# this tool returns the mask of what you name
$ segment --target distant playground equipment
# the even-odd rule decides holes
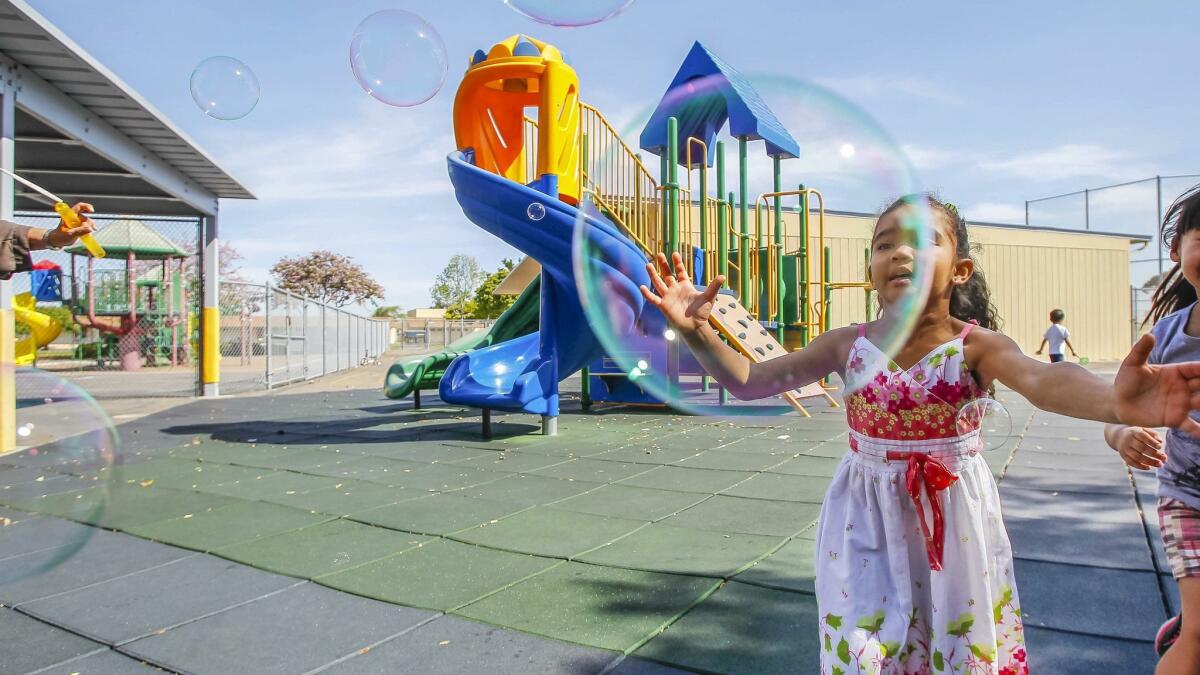
[[[189,325],[192,319],[186,311],[188,290],[185,283],[184,261],[192,255],[138,220],[127,218],[114,221],[95,234],[96,242],[106,250],[112,260],[125,260],[121,267],[98,269],[95,257],[86,255],[89,250],[84,244],[65,249],[71,256],[71,294],[69,304],[76,324],[99,331],[101,338],[94,350],[97,361],[118,360],[124,370],[138,370],[144,365],[180,365],[188,362],[191,345]],[[78,255],[86,257],[86,274],[81,285],[76,269]]]
[[[758,362],[804,346],[828,326],[831,292],[843,288],[863,289],[869,309],[870,287],[864,282],[832,282],[824,234],[824,206],[819,192],[809,188],[781,189],[780,161],[799,154],[799,147],[746,80],[696,42],[672,85],[703,76],[725,78],[725,100],[691,109],[683,124],[666,96],[642,134],[641,148],[662,158],[657,180],[598,110],[580,101],[578,76],[555,46],[518,34],[473,55],[453,105],[457,151],[448,156],[449,173],[465,216],[542,264],[539,331],[507,339],[498,334],[475,345],[459,345],[422,363],[394,366],[387,379],[388,396],[401,397],[429,386],[438,378],[440,398],[449,403],[483,408],[484,436],[490,435],[490,409],[515,410],[542,415],[544,433],[554,433],[559,409],[558,381],[584,369],[584,402],[657,403],[605,355],[586,320],[575,285],[571,240],[581,198],[595,201],[609,222],[596,222],[597,235],[627,271],[634,320],[665,323],[656,310],[643,305],[636,287],[649,281],[643,267],[650,254],[680,252],[698,285],[720,272],[731,280],[731,290],[718,297],[736,311],[713,316],[717,330],[749,358]],[[753,199],[754,227],[750,227],[746,144],[763,139],[774,164],[774,191]],[[723,144],[714,138],[727,121],[740,146],[739,199],[726,192]],[[837,406],[824,387],[813,385],[784,398],[804,415],[803,399],[820,397]],[[784,197],[799,200],[798,227],[790,231],[781,214]],[[703,372],[684,349],[675,374],[703,379]],[[715,154],[716,198],[708,194],[709,161]],[[817,253],[811,252],[810,213],[816,213]],[[688,186],[677,180],[681,146]],[[731,322],[755,321],[760,329],[747,332]],[[601,167],[602,158],[620,157],[621,167]],[[698,193],[692,192],[691,172],[699,174]],[[528,108],[536,108],[536,120],[524,115]]]

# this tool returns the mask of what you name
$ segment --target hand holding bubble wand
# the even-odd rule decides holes
[[[0,171],[26,186],[36,191],[40,194],[54,201],[53,209],[60,217],[69,230],[82,226],[82,221],[78,213],[62,200],[48,191],[28,180],[19,176],[8,170],[0,167]],[[78,238],[94,258],[104,258],[106,254],[103,248],[95,239],[91,233],[84,233]]]

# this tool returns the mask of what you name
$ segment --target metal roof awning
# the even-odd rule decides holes
[[[15,95],[15,170],[69,202],[90,201],[102,212],[141,215],[214,215],[218,198],[253,199],[253,195],[155,108],[22,0],[0,0],[0,63],[7,91]],[[18,210],[46,209],[49,201],[18,186],[14,207]]]

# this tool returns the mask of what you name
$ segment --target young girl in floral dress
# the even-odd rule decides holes
[[[1012,340],[995,331],[996,319],[986,283],[971,259],[966,225],[956,210],[927,195],[901,198],[881,214],[874,228],[869,276],[884,309],[879,321],[825,332],[803,350],[755,364],[725,344],[707,323],[721,277],[702,292],[693,287],[678,255],[672,271],[663,255],[649,268],[654,289],[641,289],[648,302],[660,308],[710,374],[740,399],[760,398],[795,389],[837,372],[845,382],[850,446],[827,492],[818,524],[816,586],[822,673],[1028,673],[1010,545],[1002,522],[997,485],[982,456],[978,424],[958,425],[958,412],[1000,381],[1043,409],[1074,417],[1147,426],[1175,426],[1200,432],[1187,413],[1200,405],[1200,363],[1146,366],[1153,339],[1137,343],[1113,384],[1071,363],[1048,364],[1026,357]],[[932,215],[923,262],[931,267],[928,296],[905,343],[890,357],[877,347],[914,282],[915,251],[909,221],[927,209]]]

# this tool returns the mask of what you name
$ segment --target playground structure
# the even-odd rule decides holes
[[[95,355],[98,362],[118,360],[124,370],[138,370],[144,365],[179,365],[187,363],[192,350],[189,327],[195,320],[186,310],[188,290],[185,283],[185,261],[192,255],[136,219],[124,218],[110,223],[95,234],[95,239],[104,247],[110,258],[125,261],[121,267],[97,269],[97,262],[82,244],[65,249],[71,256],[71,293],[68,303],[76,323],[99,332],[101,337]],[[76,269],[78,256],[86,257],[85,272],[82,285]]]
[[[762,361],[801,347],[828,327],[828,311],[835,289],[862,289],[869,306],[871,289],[864,281],[834,282],[831,278],[821,193],[809,188],[781,189],[780,161],[799,155],[799,147],[744,78],[697,42],[642,135],[642,149],[661,157],[657,180],[599,111],[580,100],[578,76],[554,46],[519,34],[474,54],[454,102],[457,151],[448,157],[450,175],[460,204],[468,218],[542,264],[539,332],[506,341],[490,340],[459,354],[463,346],[432,356],[420,374],[427,386],[438,376],[437,365],[448,362],[438,384],[443,401],[483,408],[485,436],[489,434],[489,409],[519,410],[542,415],[544,433],[554,433],[560,379],[584,369],[584,402],[658,403],[606,355],[589,328],[579,300],[571,263],[573,230],[582,200],[590,200],[604,216],[590,219],[591,231],[619,261],[633,322],[664,323],[658,311],[644,305],[636,287],[648,282],[643,266],[651,254],[680,252],[698,286],[720,273],[732,281],[720,298],[739,311],[714,316],[714,325],[729,342],[752,360]],[[720,77],[722,99],[690,111],[682,128],[671,90],[697,77]],[[762,139],[774,164],[775,189],[750,201],[747,171],[747,143]],[[726,194],[723,143],[713,141],[726,122],[739,144],[739,198]],[[707,377],[685,349],[672,376],[700,381],[695,394],[708,393]],[[805,415],[802,399],[819,396],[836,405],[823,387],[815,384],[784,398]],[[407,376],[388,380],[388,396],[399,397],[423,387],[407,383],[418,371],[410,365]],[[797,226],[789,227],[782,213],[784,198],[799,200]],[[715,156],[716,197],[709,196],[709,166]],[[527,213],[537,205],[546,215],[532,223]],[[757,321],[757,330],[743,330],[733,321]],[[679,183],[679,164],[686,168],[686,185]],[[815,216],[816,255],[809,219]],[[724,390],[718,390],[719,404],[727,402]],[[537,110],[535,119],[524,114],[529,107]],[[698,174],[699,186],[693,190],[692,173]],[[399,363],[392,372],[407,372]],[[754,228],[748,217],[753,204]]]

